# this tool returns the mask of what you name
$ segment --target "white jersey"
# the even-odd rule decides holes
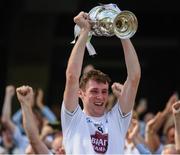
[[[131,118],[131,112],[123,116],[121,112],[119,104],[116,104],[112,109],[112,110],[106,113],[101,117],[91,117],[86,115],[82,110],[80,106],[78,106],[76,110],[72,113],[66,110],[63,102],[61,110],[61,117],[63,136],[63,143],[67,154],[123,154],[124,150],[125,137],[128,129]]]

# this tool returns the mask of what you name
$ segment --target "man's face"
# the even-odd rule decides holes
[[[108,83],[104,84],[105,83],[99,83],[93,80],[89,80],[86,85],[85,90],[81,90],[81,98],[83,102],[84,108],[84,110],[86,114],[91,116],[98,117],[103,115],[105,110],[105,106],[107,102],[108,96],[108,91],[109,85]]]
[[[3,144],[4,144],[6,148],[11,148],[13,144],[13,137],[12,132],[8,129],[6,129],[6,130],[2,132],[2,136]]]
[[[65,155],[65,150],[63,146],[62,141],[63,137],[61,136],[59,136],[55,138],[54,139],[52,143],[52,150],[54,150],[55,154],[58,155]]]
[[[175,142],[175,137],[174,139],[175,135],[175,129],[176,128],[172,127],[168,130],[167,137],[168,143],[174,144]]]
[[[171,144],[169,145],[165,145],[161,153],[161,155],[167,155],[178,154],[177,149],[176,151],[175,145]],[[167,146],[168,146],[168,147],[167,148]]]

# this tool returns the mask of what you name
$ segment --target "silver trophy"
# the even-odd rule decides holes
[[[130,38],[136,33],[138,25],[138,22],[136,17],[132,12],[125,10],[126,11],[121,11],[117,6],[116,4],[108,4],[104,5],[100,5],[93,8],[89,11],[89,16],[92,23],[92,34],[96,36],[104,36],[109,37],[115,35],[119,38],[124,39]]]
[[[109,4],[102,4],[91,9],[88,14],[92,25],[91,30],[89,33],[89,38],[87,41],[86,46],[89,53],[89,55],[94,55],[97,53],[96,52],[90,41],[93,35],[96,36],[103,36],[110,37],[115,35],[119,38],[122,39],[126,39],[130,38],[136,33],[138,25],[138,22],[136,17],[132,12],[125,10],[126,11],[121,11],[117,6],[116,4],[111,3]],[[76,24],[74,28],[74,33],[75,39],[70,43],[73,43],[74,45],[77,36],[79,36],[80,32],[80,27]]]

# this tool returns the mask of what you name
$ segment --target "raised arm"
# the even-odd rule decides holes
[[[173,93],[168,100],[165,107],[161,113],[161,115],[159,115],[158,119],[155,123],[154,125],[154,129],[157,133],[159,130],[163,125],[167,119],[172,113],[172,106],[178,99],[178,94],[174,93]]]
[[[65,106],[68,111],[73,112],[77,106],[78,104],[78,97],[79,83],[79,79],[81,74],[83,59],[85,51],[86,42],[88,38],[88,34],[90,30],[90,26],[87,13],[81,12],[74,18],[74,21],[81,29],[80,35],[75,45],[72,50],[68,63],[66,71],[66,82],[64,94],[64,102]]]
[[[57,120],[55,115],[48,106],[45,105],[44,100],[44,93],[42,89],[40,88],[37,89],[37,91],[36,102],[37,108],[38,106],[41,111],[44,117],[47,118],[48,121],[51,122],[56,122]]]
[[[18,99],[21,105],[23,118],[23,123],[25,130],[26,133],[29,139],[29,141],[33,149],[36,154],[49,154],[49,151],[47,147],[40,139],[39,133],[36,122],[34,119],[34,115],[32,110],[32,106],[31,105],[33,101],[34,103],[34,96],[32,88],[28,86],[23,86],[16,89]]]
[[[140,135],[139,130],[139,125],[138,120],[134,119],[133,118],[131,122],[132,126],[132,130],[130,130],[130,132],[128,134],[129,141],[130,139],[134,144],[140,153],[141,154],[151,154],[150,150],[149,149],[147,146],[145,141],[143,137]]]
[[[178,101],[174,104],[173,104],[172,108],[173,110],[173,114],[175,126],[175,141],[176,149],[178,152],[179,154],[180,152],[180,100]]]
[[[160,123],[160,122],[162,118],[162,114],[163,113],[159,112],[155,115],[155,117],[148,121],[145,128],[145,140],[148,146],[152,153],[156,152],[157,150],[160,146],[160,138],[157,132],[158,132],[157,124]]]
[[[130,39],[123,39],[121,40],[124,52],[125,60],[127,71],[127,78],[123,86],[123,88],[118,98],[119,98],[119,101],[122,112],[125,114],[129,112],[133,109],[136,96],[139,83],[141,75],[141,70],[138,58],[135,50],[134,47],[131,42]],[[116,83],[115,82],[114,87],[116,87]]]
[[[6,88],[5,92],[4,105],[3,103],[2,114],[2,122],[7,125],[7,126],[11,131],[12,132],[16,131],[15,130],[15,126],[11,119],[12,99],[15,93],[15,87],[12,85],[8,85]]]

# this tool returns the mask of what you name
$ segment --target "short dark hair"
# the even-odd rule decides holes
[[[103,84],[107,83],[110,84],[111,82],[111,81],[110,77],[106,74],[100,71],[100,70],[93,69],[91,70],[90,71],[83,74],[80,79],[80,87],[81,89],[85,89],[85,87],[88,81],[90,80],[94,80],[99,83],[105,83]]]

